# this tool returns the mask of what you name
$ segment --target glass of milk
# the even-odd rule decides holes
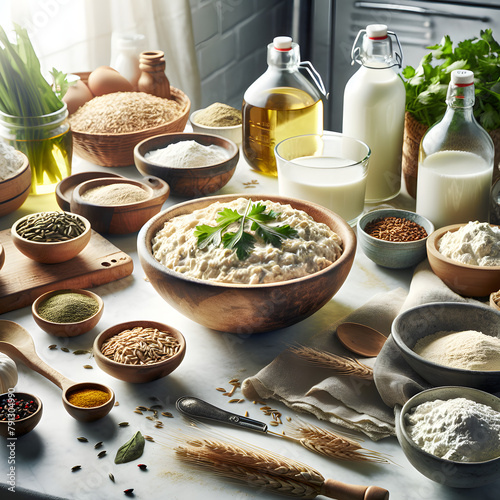
[[[279,143],[275,149],[278,177],[279,194],[317,203],[331,210],[339,215],[353,227],[356,223],[358,218],[363,213],[369,159],[371,152],[369,147],[364,143],[356,139],[338,133],[326,132],[322,135],[305,135],[288,138]]]

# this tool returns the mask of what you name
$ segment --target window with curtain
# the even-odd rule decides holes
[[[13,22],[27,28],[43,69],[46,74],[54,67],[61,71],[69,73],[74,72],[90,71],[102,65],[109,65],[115,58],[114,41],[120,34],[143,34],[145,38],[145,50],[161,50],[165,53],[166,73],[172,85],[182,90],[190,97],[193,110],[200,106],[201,96],[200,78],[196,57],[189,0],[2,0],[0,7],[1,24],[8,32],[12,27]]]

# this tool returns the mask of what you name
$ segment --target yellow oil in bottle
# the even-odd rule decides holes
[[[288,87],[281,87],[263,91],[258,98],[253,100],[256,105],[244,101],[242,109],[243,129],[243,141],[242,148],[246,159],[252,168],[266,174],[276,176],[277,172],[274,151],[275,146],[284,139],[295,136],[309,134],[323,134],[323,104],[320,98],[317,102],[306,92],[300,89]]]

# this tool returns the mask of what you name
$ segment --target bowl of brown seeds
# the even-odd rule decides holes
[[[15,222],[11,229],[12,240],[16,248],[26,256],[35,261],[47,264],[59,263],[67,261],[77,256],[89,243],[91,236],[91,223],[84,217],[72,213],[56,211],[52,212],[41,212],[25,216]]]
[[[397,269],[415,266],[426,257],[426,242],[428,237],[434,230],[434,226],[427,218],[410,211],[391,208],[387,209],[378,209],[366,213],[358,220],[357,229],[357,236],[359,245],[367,257],[380,266]]]
[[[182,334],[177,330],[163,323],[146,320],[138,320],[117,324],[101,332],[94,341],[93,352],[97,364],[103,371],[116,378],[127,382],[138,383],[150,382],[168,375],[178,367],[184,358],[186,350],[186,343]]]

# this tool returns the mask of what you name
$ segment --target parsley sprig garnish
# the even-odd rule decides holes
[[[218,246],[222,243],[225,248],[235,249],[238,259],[243,260],[249,256],[254,248],[256,241],[255,236],[247,231],[248,227],[265,242],[280,249],[283,239],[296,237],[297,231],[288,225],[272,225],[280,214],[272,210],[265,214],[266,206],[259,202],[254,204],[250,199],[242,215],[236,210],[225,208],[218,212],[216,220],[217,226],[210,226],[205,224],[196,226],[194,234],[198,239],[198,247],[202,249],[210,245]],[[232,224],[239,224],[235,232],[228,231],[228,227]]]

